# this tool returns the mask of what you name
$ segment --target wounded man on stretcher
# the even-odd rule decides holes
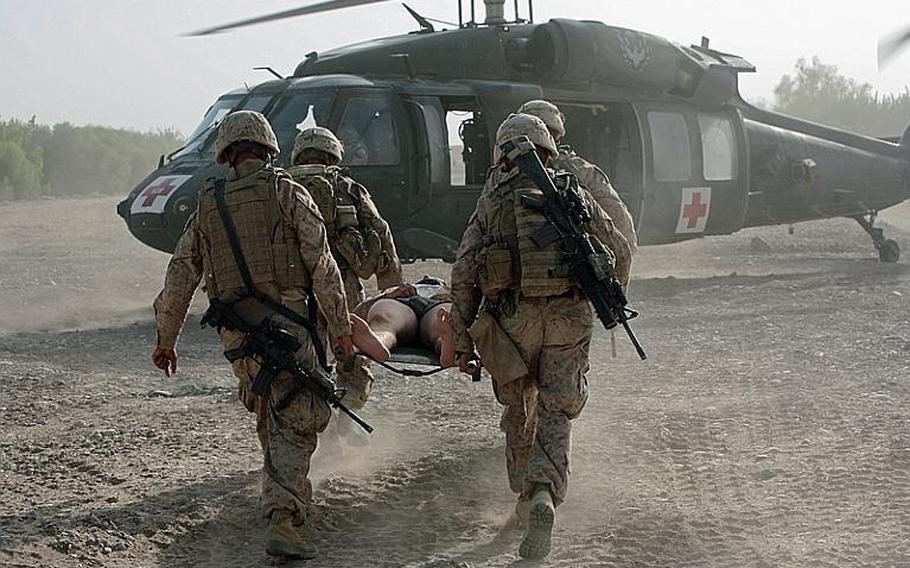
[[[383,291],[358,305],[351,316],[355,346],[365,355],[381,363],[390,359],[391,352],[399,348],[417,348],[432,352],[439,357],[440,367],[455,367],[454,332],[451,311],[451,292],[445,281],[425,275],[420,281]]]

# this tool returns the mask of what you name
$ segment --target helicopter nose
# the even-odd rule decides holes
[[[128,198],[121,201],[117,204],[117,213],[125,222],[129,223],[129,211],[131,200]]]
[[[136,186],[129,196],[117,204],[117,213],[125,221],[130,232],[142,242],[154,248],[171,253],[196,205],[196,193],[201,182],[199,176],[179,170],[170,173],[157,172]]]

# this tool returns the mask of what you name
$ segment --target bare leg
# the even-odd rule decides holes
[[[384,362],[389,359],[390,353],[381,340],[371,329],[368,323],[355,314],[351,314],[351,320],[353,335],[353,342],[359,351],[375,361]]]
[[[418,321],[410,307],[398,301],[390,299],[381,299],[371,306],[367,318],[367,322],[373,333],[389,351],[393,350],[397,345],[410,343],[416,337],[418,330]]]
[[[440,357],[440,362],[443,367],[451,367],[455,365],[454,332],[451,313],[452,303],[445,303],[436,306],[427,311],[421,319],[420,324],[420,338],[423,345],[435,351]]]

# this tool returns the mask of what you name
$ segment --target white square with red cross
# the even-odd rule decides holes
[[[173,175],[158,177],[146,186],[136,197],[133,201],[130,210],[130,214],[160,214],[164,211],[166,204],[180,186],[193,176],[190,175]]]
[[[676,234],[685,233],[700,233],[704,232],[710,213],[711,191],[711,187],[699,187],[695,188],[682,188],[682,197],[678,223],[676,229]]]

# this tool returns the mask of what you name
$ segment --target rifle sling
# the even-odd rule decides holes
[[[217,179],[215,183],[213,194],[222,224],[226,232],[234,259],[246,289],[247,296],[256,300],[261,304],[306,329],[310,336],[319,364],[328,371],[326,352],[314,323],[316,312],[315,299],[311,291],[309,292],[308,305],[309,318],[303,316],[265,294],[255,289],[250,271],[244,257],[237,233],[236,227],[224,200],[224,191],[226,183],[224,179]]]

